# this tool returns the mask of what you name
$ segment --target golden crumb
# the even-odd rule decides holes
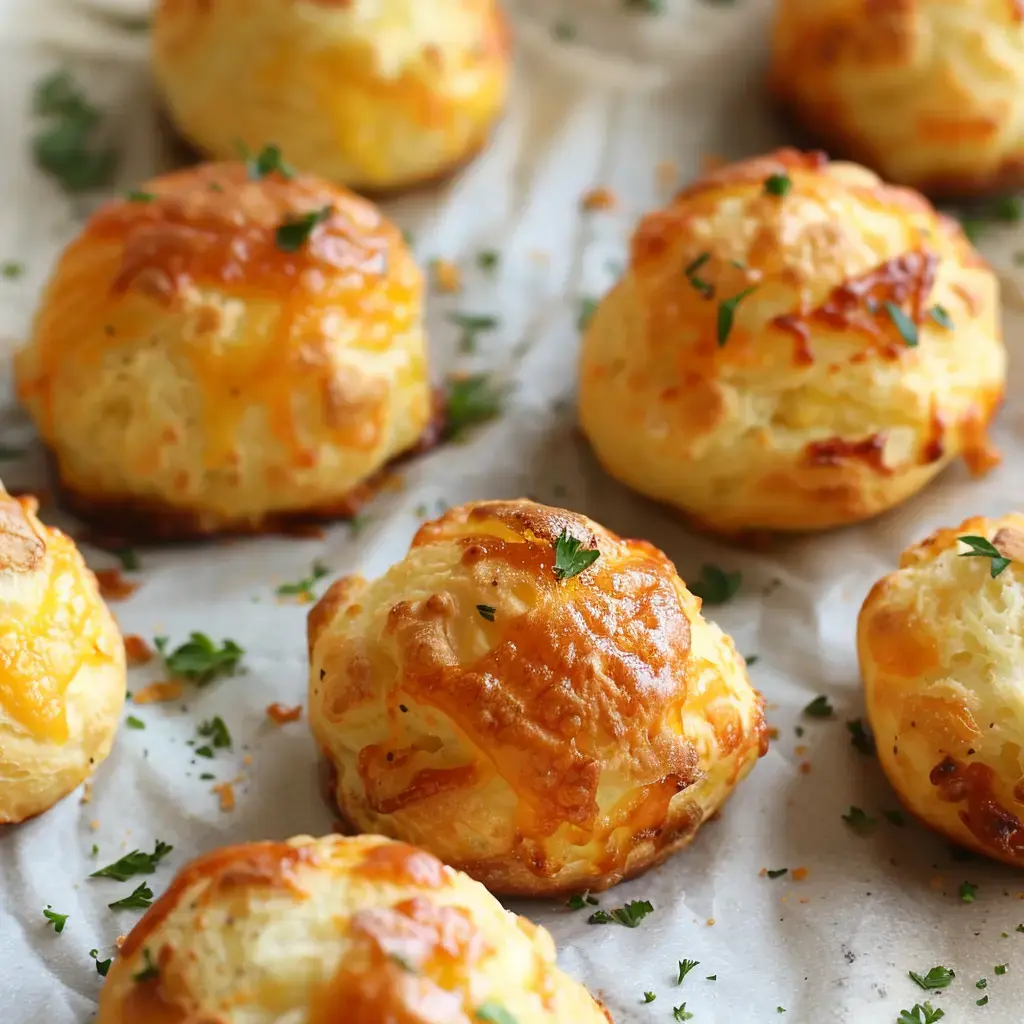
[[[809,869],[801,866],[794,869],[791,873],[792,880],[799,882],[805,880],[809,874]]]
[[[142,705],[152,703],[170,702],[179,699],[182,693],[182,685],[173,679],[168,681],[151,683],[135,693],[132,698],[134,703]]]
[[[86,804],[90,802],[92,798],[92,780],[86,780],[83,785],[82,792],[80,799],[80,804]]]
[[[456,293],[462,291],[462,283],[461,272],[458,266],[452,262],[441,258],[437,258],[432,261],[433,280],[436,290],[446,293]]]
[[[794,753],[798,756],[803,756],[807,753],[809,748],[803,744],[799,744],[794,749]]]
[[[779,732],[778,728],[774,727],[770,727],[768,730],[768,735],[770,740],[777,740],[779,736]]]
[[[242,760],[243,765],[248,766],[252,764],[253,760],[252,755],[246,754]]]
[[[276,702],[269,705],[266,709],[266,713],[269,718],[278,725],[282,725],[291,722],[296,721],[300,718],[302,711],[301,705],[290,707]]]
[[[92,819],[89,824],[91,831],[96,831],[100,828],[100,823],[98,819]]]
[[[119,950],[122,947],[127,937],[124,933],[116,937],[115,944]]]
[[[124,637],[124,644],[127,660],[130,665],[138,665],[148,663],[154,656],[154,651],[144,638],[138,635],[130,634]]]
[[[706,922],[707,927],[708,926],[712,926],[716,923],[714,918],[708,918]]]
[[[108,601],[118,601],[127,599],[138,589],[139,584],[126,580],[120,569],[107,569],[103,570],[96,570],[94,574],[99,585],[101,595]]]
[[[233,786],[231,782],[225,782],[212,787],[212,792],[218,794],[221,812],[227,812],[232,811],[235,807],[235,795]]]
[[[580,201],[583,209],[589,212],[598,211],[605,211],[615,209],[617,205],[617,198],[611,190],[605,187],[597,187],[585,193]]]
[[[545,266],[550,262],[550,257],[549,253],[543,250],[530,250],[527,255],[530,260],[538,265]]]
[[[804,761],[799,766],[799,771],[803,774],[809,774],[811,771],[811,766],[810,762]]]
[[[762,877],[760,878],[766,877],[768,869],[766,867],[762,867],[758,874],[758,877]]]

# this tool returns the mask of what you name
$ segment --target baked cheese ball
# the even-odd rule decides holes
[[[608,1024],[611,1018],[582,987],[556,967],[554,942],[545,930],[503,909],[482,886],[414,847],[373,836],[331,837],[245,844],[216,850],[190,863],[129,934],[106,978],[96,1024],[420,1024]]]
[[[866,7],[863,0],[778,0],[772,45],[771,89],[787,110],[833,151],[865,163],[890,181],[913,186],[935,196],[969,196],[1024,187],[1024,7],[1019,0],[903,0]]]
[[[700,616],[701,601],[688,591],[665,555],[646,542],[619,538],[582,515],[521,500],[472,503],[421,526],[406,557],[373,583],[352,576],[335,583],[309,614],[310,724],[329,770],[331,796],[349,830],[386,834],[422,846],[501,894],[535,896],[604,889],[658,863],[688,843],[768,748],[762,703],[730,638]]]
[[[114,621],[99,594],[95,578],[86,567],[73,541],[59,530],[44,526],[35,515],[35,499],[10,497],[0,485],[0,824],[19,822],[46,811],[91,776],[110,751],[125,698],[126,678],[124,646]]]
[[[399,233],[370,203],[319,179],[276,169],[269,148],[256,161],[198,166],[149,181],[140,192],[104,204],[61,256],[45,291],[29,343],[16,357],[17,389],[56,461],[61,489],[74,511],[138,536],[167,537],[272,529],[289,519],[352,514],[370,493],[368,485],[389,461],[417,445],[433,414],[422,313],[423,280]]]
[[[868,711],[882,767],[904,805],[922,821],[961,845],[1008,863],[1024,867],[1024,716],[1020,699],[1024,661],[1024,515],[1015,512],[999,519],[971,518],[955,529],[943,529],[903,553],[899,570],[876,583],[864,603],[858,623],[858,648]]]
[[[152,28],[152,54],[157,83],[174,122],[186,138],[213,158],[226,159],[237,154],[239,142],[254,150],[267,143],[278,143],[298,167],[358,190],[382,191],[408,187],[450,173],[484,146],[506,102],[511,66],[509,28],[497,0],[158,0]]]
[[[911,496],[959,454],[979,473],[998,461],[985,432],[1003,397],[1007,359],[1000,335],[998,281],[954,223],[913,192],[884,185],[873,173],[855,165],[829,162],[822,154],[783,151],[721,168],[683,190],[667,208],[645,216],[633,236],[628,269],[591,318],[582,344],[579,422],[606,470],[633,489],[682,510],[702,528],[723,533],[812,530],[856,522],[886,510]]]

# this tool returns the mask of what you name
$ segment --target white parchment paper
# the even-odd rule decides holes
[[[682,182],[697,172],[702,156],[742,157],[784,141],[761,89],[769,0],[675,0],[662,18],[627,12],[620,0],[519,0],[516,13],[519,73],[513,103],[489,151],[446,188],[390,203],[389,214],[412,233],[421,262],[440,255],[464,266],[465,292],[431,297],[429,316],[437,375],[454,368],[496,373],[515,388],[504,416],[456,447],[443,448],[403,470],[404,488],[381,493],[358,530],[340,523],[319,540],[264,539],[190,548],[142,550],[141,587],[131,599],[113,606],[124,632],[182,640],[195,628],[245,647],[245,674],[187,694],[181,704],[126,707],[146,729],[122,728],[111,756],[96,775],[89,803],[74,794],[39,819],[0,831],[0,1024],[75,1024],[91,1019],[101,983],[88,950],[106,958],[139,914],[106,909],[137,884],[85,880],[95,868],[161,838],[175,847],[149,882],[158,894],[187,858],[224,843],[330,831],[331,819],[320,800],[306,721],[275,728],[265,717],[267,704],[305,702],[304,607],[278,601],[274,586],[303,576],[316,558],[336,573],[377,574],[402,555],[423,513],[469,499],[526,495],[583,511],[619,533],[650,538],[674,559],[685,579],[709,561],[744,573],[740,596],[711,613],[757,661],[752,670],[779,738],[721,815],[667,865],[604,896],[603,907],[649,898],[656,909],[637,930],[586,925],[586,914],[543,902],[515,906],[553,930],[564,966],[604,998],[618,1022],[666,1021],[683,1001],[696,1022],[888,1022],[928,997],[951,1021],[1019,1022],[1024,1015],[1024,875],[990,863],[956,861],[944,841],[913,824],[897,829],[881,816],[898,805],[876,763],[850,748],[845,722],[864,713],[853,642],[856,611],[874,579],[892,569],[903,546],[935,527],[1024,505],[1024,318],[1019,313],[1024,272],[1011,261],[1024,233],[993,226],[981,244],[1004,278],[1012,365],[1008,401],[994,436],[1007,456],[1001,469],[976,482],[958,465],[902,509],[861,527],[783,543],[765,556],[732,550],[688,533],[672,515],[608,480],[575,434],[573,409],[580,301],[609,287],[637,216],[668,197],[655,167],[671,160]],[[27,147],[32,83],[54,66],[69,65],[108,114],[110,131],[122,152],[122,184],[131,187],[167,160],[145,64],[146,34],[120,28],[118,18],[140,14],[134,1],[5,0],[0,12],[0,258],[26,262],[21,280],[0,280],[0,345],[6,355],[22,337],[56,251],[78,230],[89,203],[71,202],[32,166]],[[44,486],[42,453],[12,400],[7,367],[0,372],[0,444],[29,447],[29,455],[0,466],[10,489]],[[450,311],[499,314],[501,328],[482,337],[477,355],[459,355]],[[228,723],[235,745],[211,761],[195,758],[189,745],[198,723],[218,714]],[[906,975],[941,963],[958,975],[946,991],[924,994]],[[614,190],[620,206],[612,213],[580,214],[580,194],[598,184]],[[880,820],[873,836],[857,837],[840,819],[853,803]],[[223,813],[203,771],[236,783],[237,809]],[[800,709],[821,693],[837,708],[830,720],[801,719]],[[482,249],[501,250],[501,270],[490,277],[474,267]],[[131,691],[162,676],[155,664],[130,671]],[[41,915],[47,903],[70,917],[58,936]],[[84,548],[95,569],[117,565],[109,554]],[[701,961],[677,988],[677,960]],[[963,880],[979,886],[975,903],[958,899]],[[552,38],[558,24],[574,26],[571,42]],[[759,872],[784,867],[792,873],[772,881]]]

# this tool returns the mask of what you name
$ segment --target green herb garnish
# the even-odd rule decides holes
[[[733,328],[736,311],[741,302],[756,290],[757,286],[753,285],[728,299],[721,301],[718,306],[717,323],[717,341],[720,348],[725,346]]]
[[[130,728],[138,730],[141,730],[146,728],[145,722],[133,715],[129,715],[126,719],[126,725]]]
[[[25,267],[23,263],[11,260],[3,262],[0,266],[0,274],[4,279],[13,280],[19,278],[24,273]]]
[[[967,881],[963,881],[959,887],[959,896],[962,902],[969,903],[974,902],[977,897],[978,886]]]
[[[934,1008],[927,1002],[923,1004],[916,1004],[911,1011],[902,1010],[896,1024],[934,1024],[945,1016],[944,1011],[938,1008]]]
[[[232,744],[230,733],[223,720],[220,716],[216,716],[212,719],[204,722],[199,726],[197,731],[199,735],[210,739],[215,748],[230,748]]]
[[[714,293],[714,286],[700,278],[698,274],[702,267],[710,260],[711,256],[710,252],[703,252],[693,259],[684,269],[683,273],[691,287],[695,290],[705,299],[711,298]]]
[[[932,968],[923,976],[913,971],[908,971],[908,976],[919,985],[922,989],[931,990],[946,988],[955,977],[955,972],[941,965]]]
[[[851,745],[860,753],[866,756],[873,756],[876,752],[875,741],[862,720],[858,718],[853,720],[847,721],[846,725],[849,732]]]
[[[995,975],[1006,975],[1008,968],[1008,964],[1004,963],[1004,964],[997,965],[993,968]]]
[[[450,439],[459,437],[466,428],[491,420],[501,413],[507,390],[493,383],[487,374],[480,374],[448,379],[445,428],[445,438]]]
[[[460,350],[468,353],[476,351],[477,339],[481,333],[492,330],[498,327],[500,322],[496,316],[455,312],[448,315],[449,321],[461,328],[463,333],[460,342]]]
[[[656,997],[655,993],[648,991],[644,991],[644,998],[643,1002],[646,1004],[655,1001]]]
[[[577,327],[580,332],[584,331],[589,324],[598,306],[598,300],[588,297],[584,297],[580,302],[580,306],[577,321]]]
[[[685,959],[678,962],[678,973],[677,984],[681,984],[688,973],[697,966],[699,965],[699,961]]]
[[[309,575],[293,583],[282,584],[276,588],[276,594],[280,596],[300,596],[311,601],[315,598],[314,587],[317,582],[329,574],[329,570],[319,562],[314,562]]]
[[[852,829],[859,834],[864,835],[871,833],[875,828],[877,824],[877,820],[869,816],[860,808],[855,806],[851,806],[848,813],[842,815],[843,821]]]
[[[332,206],[328,204],[319,209],[303,214],[287,218],[276,228],[275,237],[277,247],[284,252],[294,252],[298,250],[307,242],[316,226],[327,220],[333,212]]]
[[[770,869],[766,872],[768,879],[775,879],[783,876],[788,873],[788,868],[784,868],[780,869]]]
[[[490,622],[494,622],[496,609],[492,606],[479,604],[475,607],[481,617]]]
[[[784,197],[789,193],[792,187],[792,180],[786,173],[780,174],[773,174],[768,177],[765,182],[764,189],[767,194],[779,197]]]
[[[245,652],[233,640],[223,640],[219,648],[207,635],[197,632],[191,632],[189,641],[171,651],[167,651],[168,637],[155,637],[154,643],[170,672],[175,676],[195,681],[201,687],[221,676],[234,674]]]
[[[159,977],[159,968],[153,961],[148,947],[144,947],[143,951],[144,967],[139,971],[132,975],[132,980],[137,983],[144,982]]]
[[[271,144],[265,146],[254,156],[250,156],[246,161],[246,167],[247,175],[250,180],[259,180],[273,173],[278,173],[286,179],[292,179],[295,175],[295,170],[283,159],[279,146]]]
[[[93,949],[88,953],[94,960],[97,973],[102,977],[106,977],[112,962],[112,958],[102,961],[98,960],[99,954],[98,949]]]
[[[88,877],[101,877],[124,881],[133,876],[143,874],[151,874],[155,871],[159,861],[173,850],[173,846],[157,840],[153,851],[150,855],[136,849],[115,862],[93,873]]]
[[[990,569],[992,578],[997,578],[1011,563],[1011,559],[1004,556],[988,539],[978,536],[964,536],[957,538],[963,543],[970,547],[971,551],[961,553],[959,557],[983,557],[991,559]]]
[[[901,307],[890,301],[886,301],[883,306],[908,347],[917,347],[919,340],[919,333],[917,324]]]
[[[569,535],[565,528],[556,540],[555,552],[554,575],[560,580],[565,580],[573,577],[581,573],[600,558],[600,549],[583,549],[583,542]]]
[[[685,1021],[693,1019],[694,1014],[686,1009],[686,1002],[677,1007],[673,1007],[673,1019],[677,1021]]]
[[[131,894],[107,905],[111,909],[144,909],[152,906],[153,893],[146,883],[141,883]]]
[[[653,905],[648,901],[633,900],[622,907],[608,912],[601,910],[597,911],[588,918],[588,923],[596,924],[617,923],[629,928],[634,928],[638,926],[645,916],[653,912]]]
[[[489,1000],[474,1010],[477,1020],[491,1024],[518,1024],[516,1018],[498,1002]]]
[[[500,263],[500,252],[493,250],[486,250],[477,253],[477,265],[483,270],[487,272],[492,272],[497,269]]]
[[[807,705],[803,709],[803,714],[812,717],[820,718],[829,717],[833,715],[833,709],[827,696],[822,695],[815,698]]]
[[[942,305],[935,305],[928,310],[929,314],[933,320],[946,330],[953,330],[955,325],[948,311]]]
[[[52,926],[55,932],[59,934],[63,931],[68,918],[68,914],[60,914],[52,911],[52,907],[49,905],[42,911],[43,915]]]
[[[720,605],[725,603],[737,593],[742,581],[742,574],[738,572],[727,572],[715,564],[706,564],[702,566],[700,579],[696,582],[688,585],[690,591],[707,605]]]

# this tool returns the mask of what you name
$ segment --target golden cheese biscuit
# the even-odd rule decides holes
[[[916,187],[935,196],[964,196],[1024,187],[1024,2],[1020,0],[779,0],[775,17],[770,85],[780,102],[821,141],[840,153],[870,166],[888,180]]]
[[[925,823],[960,844],[1008,863],[1024,866],[1024,712],[1019,695],[1024,654],[1024,515],[1015,513],[999,519],[971,518],[956,529],[943,529],[903,553],[899,570],[877,582],[863,605],[858,622],[858,649],[868,711],[882,767],[905,806]]]
[[[390,190],[414,185],[450,172],[483,147],[504,105],[510,76],[510,43],[507,22],[496,0],[159,0],[152,31],[155,77],[174,121],[186,138],[215,159],[229,159],[242,143],[255,150],[266,143],[278,143],[299,168],[360,190]]]
[[[594,313],[582,342],[579,420],[600,461],[613,476],[650,497],[676,506],[705,528],[726,533],[754,530],[809,530],[855,522],[890,508],[913,494],[959,454],[978,472],[997,460],[984,433],[1003,396],[1007,359],[1000,335],[998,282],[958,228],[913,192],[883,185],[871,171],[811,154],[787,150],[722,168],[683,190],[667,208],[644,217],[632,240],[629,268]]]
[[[467,504],[421,526],[406,557],[373,583],[356,576],[337,581],[310,613],[310,725],[330,769],[332,797],[349,829],[387,834],[422,846],[502,894],[541,895],[603,889],[658,863],[689,842],[768,748],[762,705],[730,638],[700,616],[701,601],[688,591],[667,558],[647,542],[621,539],[582,515],[521,500]]]
[[[608,1024],[611,1018],[582,987],[557,968],[553,940],[545,930],[507,911],[480,885],[416,848],[374,836],[332,837],[246,844],[216,850],[188,864],[127,937],[101,992],[97,1024],[484,1024]]]
[[[29,343],[15,358],[18,392],[55,458],[62,488],[73,508],[87,517],[106,519],[130,533],[165,537],[271,528],[288,518],[351,513],[368,494],[367,484],[388,462],[417,444],[431,420],[431,402],[422,314],[422,278],[398,231],[369,203],[316,178],[228,163],[200,166],[152,180],[137,195],[105,204],[64,252],[45,291]]]
[[[95,578],[86,567],[73,541],[59,530],[44,526],[35,516],[36,502],[29,498],[13,499],[0,487],[0,824],[18,822],[43,812],[80,785],[109,754],[124,702],[126,679],[124,647],[116,625],[99,594]]]

